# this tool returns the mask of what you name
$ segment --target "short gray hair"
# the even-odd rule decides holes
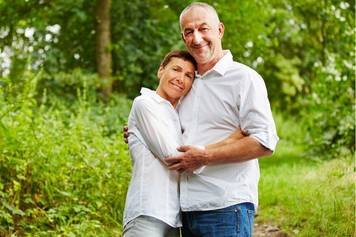
[[[188,6],[184,8],[180,15],[179,20],[180,26],[181,24],[182,18],[184,14],[188,11],[193,8],[203,8],[211,12],[216,18],[217,22],[220,22],[220,20],[217,12],[215,8],[212,6],[206,3],[202,2],[194,2],[188,5]]]

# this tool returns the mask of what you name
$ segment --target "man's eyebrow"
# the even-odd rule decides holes
[[[200,24],[199,23],[198,27],[207,26],[209,26],[209,24],[205,22],[204,22]],[[186,27],[182,30],[186,31],[184,30],[190,30],[194,28],[195,27]]]

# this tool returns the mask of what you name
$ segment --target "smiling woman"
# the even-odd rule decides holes
[[[158,71],[157,75],[160,81],[159,85],[156,91],[158,95],[167,100],[175,107],[179,99],[189,91],[193,83],[195,70],[195,66],[192,62],[180,57],[174,56],[176,54],[180,54],[177,52],[173,52],[167,55],[169,62],[165,63],[162,63]],[[190,54],[186,54],[187,56]]]
[[[171,155],[177,154],[176,148],[182,144],[182,135],[178,115],[175,109],[179,101],[190,89],[192,85],[196,68],[196,63],[193,57],[187,51],[172,51],[163,59],[157,73],[159,81],[159,86],[155,92],[146,88],[141,88],[141,95],[135,98],[129,115],[128,128],[129,135],[128,142],[133,165],[132,176],[126,199],[124,218],[124,226],[123,237],[129,237],[133,236],[138,237],[153,236],[157,237],[172,236],[179,236],[179,231],[177,227],[181,226],[179,198],[178,193],[178,173],[174,171],[169,171],[165,165],[164,158]]]

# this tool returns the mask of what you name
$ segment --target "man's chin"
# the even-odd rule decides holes
[[[204,64],[210,61],[209,60],[210,58],[205,53],[201,53],[199,54],[195,54],[193,55],[198,64]]]

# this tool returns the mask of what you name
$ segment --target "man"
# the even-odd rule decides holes
[[[181,172],[180,187],[180,202],[183,213],[183,236],[252,236],[254,213],[258,204],[258,191],[259,169],[258,162],[256,158],[272,154],[278,140],[265,85],[262,78],[252,69],[242,64],[233,61],[230,51],[223,50],[221,41],[224,34],[224,26],[220,21],[215,9],[208,4],[196,2],[191,4],[184,9],[180,16],[180,25],[182,32],[182,38],[188,50],[198,63],[197,76],[190,92],[179,106],[179,112],[183,133],[183,141],[186,145],[179,148],[182,154],[164,159],[169,165],[169,169]],[[194,147],[188,144],[201,145],[210,144],[219,140],[223,141],[219,145],[205,150]],[[227,137],[240,127],[247,136],[241,138]]]

